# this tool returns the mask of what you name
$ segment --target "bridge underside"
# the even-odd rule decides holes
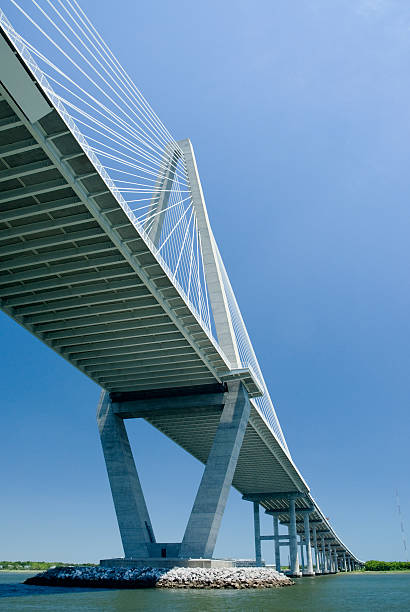
[[[307,485],[252,400],[260,391],[249,372],[232,372],[225,356],[184,299],[146,241],[142,237],[67,125],[36,85],[32,76],[25,70],[18,83],[27,93],[18,98],[5,83],[0,85],[0,307],[10,316],[103,388],[117,397],[114,401],[123,418],[143,417],[203,463],[207,463],[221,416],[222,406],[204,405],[173,412],[157,410],[138,413],[132,411],[129,393],[145,393],[168,397],[173,388],[181,394],[203,391],[204,387],[223,384],[234,376],[242,381],[251,400],[250,411],[232,483],[246,497],[257,494],[260,504],[268,511],[284,509],[278,518],[285,524],[288,520],[289,493],[304,493],[296,501],[296,513],[314,504],[312,518],[340,550],[346,549],[310,497]],[[301,533],[301,514],[296,514],[297,530]],[[10,63],[20,61],[14,55]]]
[[[103,388],[111,392],[149,391],[221,383],[229,371],[229,365],[220,350],[203,328],[107,186],[56,110],[52,110],[34,124],[29,120],[21,100],[15,101],[5,87],[0,86],[0,308]],[[244,494],[253,491],[307,490],[305,483],[253,404],[233,486]],[[210,421],[200,430],[197,415],[172,421],[163,417],[152,418],[151,423],[200,460],[206,461],[218,418],[208,415]],[[244,380],[251,397],[257,391],[249,378]]]

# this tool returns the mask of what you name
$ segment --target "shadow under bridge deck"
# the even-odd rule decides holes
[[[339,539],[310,495],[308,487],[295,465],[284,442],[280,440],[253,398],[261,395],[261,386],[250,369],[232,369],[227,358],[160,258],[148,236],[137,226],[130,212],[119,200],[114,185],[97,159],[91,155],[72,123],[45,94],[6,36],[2,33],[0,40],[0,303],[2,310],[113,396],[128,393],[165,397],[173,388],[188,392],[222,389],[225,381],[240,379],[250,396],[251,410],[233,479],[233,486],[252,502],[252,495],[269,512],[283,511],[278,518],[286,525],[289,494],[297,494],[298,530],[302,533],[300,521],[304,509],[312,507],[318,528],[322,527],[333,544],[355,558]],[[140,415],[199,460],[206,463],[223,407],[211,401],[209,406],[188,407],[182,411],[154,410]]]
[[[63,119],[26,71],[25,98],[15,99],[2,82],[0,102],[0,297],[2,310],[94,381],[110,392],[140,391],[211,385],[222,382],[230,369],[222,352],[178,290],[144,238],[140,234]],[[252,491],[308,491],[307,486],[253,402],[233,484],[243,494]],[[147,418],[152,424],[200,460],[205,463],[215,433],[221,408],[211,408],[170,418],[166,415]],[[38,108],[42,117],[33,119],[33,110]],[[248,390],[253,394],[252,379],[248,377]]]

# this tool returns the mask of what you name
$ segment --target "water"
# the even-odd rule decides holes
[[[207,611],[240,612],[276,611],[281,612],[396,612],[410,612],[410,573],[402,574],[351,574],[299,579],[294,587],[275,589],[249,590],[236,591],[228,590],[205,591],[201,590],[192,591],[151,589],[141,590],[115,590],[62,588],[27,586],[20,583],[31,574],[25,573],[8,573],[0,572],[0,610],[7,612],[132,612],[141,610],[151,612],[171,611],[176,612],[203,612]]]

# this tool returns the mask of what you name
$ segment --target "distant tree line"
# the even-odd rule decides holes
[[[410,570],[410,562],[396,561],[387,562],[387,561],[370,560],[366,561],[364,569],[367,571],[377,571],[406,570]]]
[[[96,565],[91,563],[73,564],[60,562],[18,561],[0,561],[0,570],[41,570],[46,570],[52,567],[61,566],[75,566],[79,565],[84,566],[91,566]]]

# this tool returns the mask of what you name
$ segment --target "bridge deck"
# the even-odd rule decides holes
[[[63,357],[104,388],[112,392],[163,389],[220,382],[227,375],[229,365],[216,344],[203,328],[166,273],[58,114],[53,110],[33,125],[3,87],[0,102],[1,147],[0,152],[0,296],[2,309]],[[235,485],[243,494],[254,489],[257,482],[259,491],[309,490],[306,485],[254,406],[239,462]],[[202,461],[206,461],[218,418],[217,414],[205,427],[185,416],[183,424],[178,417],[170,420],[153,419],[152,423]],[[264,431],[265,444],[256,430]],[[278,452],[286,470],[277,459]]]
[[[30,108],[25,107],[25,99],[14,99],[5,86],[0,85],[0,305],[5,312],[98,384],[111,392],[167,389],[171,387],[206,385],[223,381],[229,371],[229,364],[213,338],[207,333],[160,263],[118,202],[66,124],[54,108],[38,121],[30,121]],[[253,404],[233,484],[244,495],[257,492],[267,494],[260,504],[268,510],[286,508],[287,498],[278,499],[268,493],[299,491],[309,494],[309,489],[289,456],[283,449],[268,424]],[[206,461],[219,418],[219,409],[211,408],[170,417],[164,414],[146,416],[147,420],[202,462]],[[327,531],[332,529],[317,507],[315,517]],[[33,96],[44,96],[36,86],[33,77],[27,73]],[[251,397],[259,392],[248,377],[246,384]],[[300,498],[296,503],[300,509],[309,502]],[[331,540],[346,548],[332,531]]]

